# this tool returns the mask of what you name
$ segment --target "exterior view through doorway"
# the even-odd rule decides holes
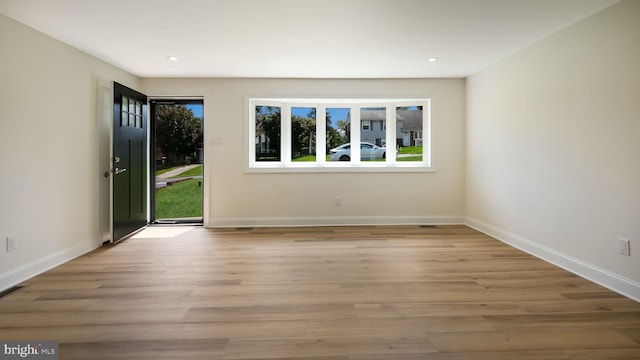
[[[151,181],[151,222],[157,224],[203,224],[203,169],[204,165],[203,134],[204,108],[202,99],[163,99],[150,100],[151,145],[150,149]]]

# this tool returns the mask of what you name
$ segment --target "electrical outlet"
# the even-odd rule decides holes
[[[618,254],[626,256],[630,256],[630,242],[628,239],[618,238]]]
[[[9,251],[13,251],[17,249],[17,236],[13,235],[14,236],[8,236],[6,239],[6,250]]]
[[[342,205],[342,201],[341,197],[336,197],[335,200],[335,206],[340,207]]]

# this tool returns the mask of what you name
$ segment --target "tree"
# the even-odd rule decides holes
[[[329,154],[329,150],[345,143],[345,137],[336,129],[329,125],[328,124],[326,135],[326,143],[327,145],[326,154]]]
[[[349,124],[346,120],[342,119],[344,120],[339,120],[337,123],[337,129],[341,134],[346,135]]]
[[[171,166],[189,163],[192,159],[197,158],[198,148],[202,142],[203,137],[201,120],[195,117],[194,113],[183,104],[174,105],[157,105],[155,113],[156,146],[160,148],[167,157],[167,165]]]
[[[327,112],[326,117],[326,154],[329,154],[329,150],[345,143],[345,133],[340,127],[342,123],[346,124],[346,120],[338,120],[337,128],[333,128],[332,122],[331,113]]]
[[[291,125],[292,129],[292,159],[294,159],[309,155],[315,154],[315,138],[316,128],[315,113],[312,117],[308,117],[304,118],[299,116],[293,115]]]
[[[256,161],[280,161],[281,127],[281,107],[261,106],[256,106],[256,122],[255,126],[259,144],[256,144]]]

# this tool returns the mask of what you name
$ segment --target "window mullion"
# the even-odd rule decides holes
[[[251,101],[250,106],[249,137],[249,163],[252,167],[256,162],[256,153],[255,155],[257,145],[256,142],[256,108],[255,110],[256,105]]]
[[[290,165],[292,161],[291,146],[292,142],[291,133],[291,104],[282,103],[281,124],[281,161],[286,165]]]
[[[433,125],[431,123],[431,100],[427,99],[425,103],[426,106],[423,109],[423,124],[422,128],[423,148],[423,161],[427,166],[432,167],[432,162],[431,143],[432,139],[431,130]]]
[[[396,106],[392,104],[386,107],[386,124],[387,122],[386,131],[386,162],[392,164],[396,163],[397,154],[396,143]]]
[[[326,105],[317,105],[316,108],[316,162],[320,164],[325,164],[326,162],[327,147],[326,144]]]
[[[359,106],[351,106],[351,137],[350,141],[351,145],[350,148],[351,160],[350,158],[352,164],[359,164],[361,161],[360,143],[361,135],[360,137],[361,127],[361,116],[360,112],[361,110]]]

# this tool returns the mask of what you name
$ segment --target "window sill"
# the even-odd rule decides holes
[[[249,166],[245,170],[246,173],[436,173],[435,167],[429,167],[422,164],[409,165],[405,164],[400,165],[394,164],[387,164],[363,166],[360,164],[333,164],[329,165],[325,164],[301,165],[292,166],[272,165],[260,165]]]

